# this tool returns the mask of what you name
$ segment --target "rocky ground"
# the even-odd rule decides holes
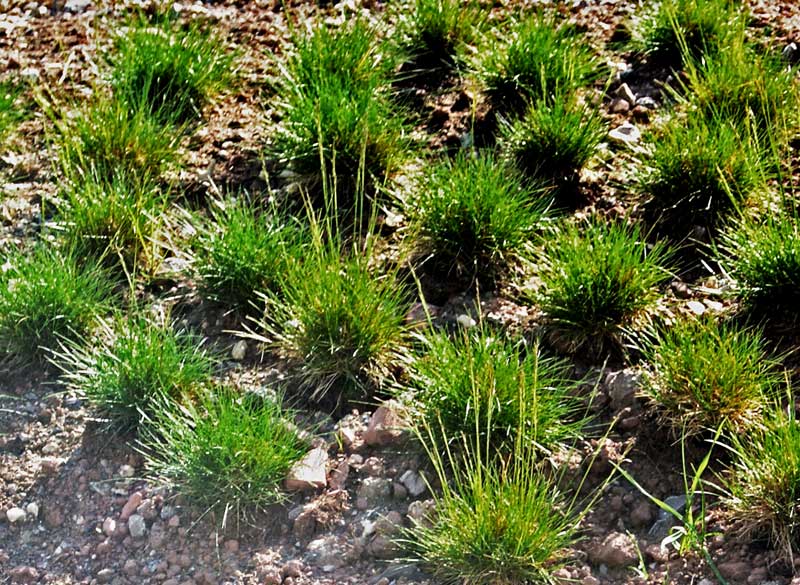
[[[90,411],[80,398],[62,392],[55,372],[13,372],[0,379],[0,583],[209,585],[213,584],[316,585],[343,583],[379,585],[432,583],[421,568],[403,563],[394,539],[411,518],[421,518],[432,504],[425,480],[424,456],[406,431],[401,431],[392,405],[367,405],[338,421],[316,412],[321,431],[307,465],[288,478],[289,501],[236,526],[219,529],[222,519],[202,514],[169,491],[142,480],[141,456],[123,440],[100,433]],[[180,178],[188,199],[231,185],[257,190],[271,181],[259,159],[270,111],[265,111],[265,79],[288,30],[280,1],[175,3],[176,9],[213,18],[241,51],[242,86],[210,107],[206,124],[186,147],[187,164]],[[583,522],[583,538],[559,576],[563,582],[583,585],[661,583],[710,585],[718,580],[703,559],[659,546],[672,521],[625,479],[614,477]],[[34,87],[80,97],[97,81],[99,55],[125,6],[81,0],[47,3],[0,0],[0,69],[32,81]],[[680,446],[655,426],[636,393],[639,374],[618,364],[583,368],[588,385],[599,390],[592,407],[600,430],[580,448],[596,454],[584,487],[587,500],[620,463],[654,495],[679,508],[685,503]],[[662,86],[670,71],[634,67],[625,53],[607,54],[608,62],[618,73],[602,102],[612,126],[606,151],[582,179],[588,207],[613,215],[630,207],[624,185],[641,131],[660,114]],[[15,241],[38,231],[42,223],[41,198],[55,189],[51,149],[46,140],[47,117],[36,113],[0,155],[0,240]],[[732,584],[800,584],[793,569],[760,543],[743,540],[716,518],[712,507],[709,517],[710,552],[720,572]],[[425,119],[419,130],[432,147],[458,145],[470,126],[475,93],[465,81],[445,79],[440,87],[416,90]],[[256,386],[275,374],[272,364],[259,363],[254,348],[221,331],[230,328],[224,319],[193,299],[190,283],[167,277],[166,296],[183,296],[181,311],[229,354],[228,373]],[[612,38],[637,6],[636,2],[595,0],[570,2],[561,6],[598,46]],[[752,6],[757,23],[770,31],[779,49],[792,56],[792,41],[800,42],[800,7],[792,1],[761,0]],[[723,310],[723,280],[705,277],[693,282],[674,281],[664,311],[700,313]],[[482,315],[505,322],[529,319],[528,310],[503,297],[484,296]],[[443,296],[437,311],[440,320],[469,320],[470,296]],[[383,2],[347,0],[354,10],[382,11]],[[286,2],[299,13],[317,11],[315,3]],[[497,1],[494,10],[502,11],[521,2]],[[703,454],[706,444],[690,444],[690,455]],[[617,420],[612,433],[603,439],[602,425]]]

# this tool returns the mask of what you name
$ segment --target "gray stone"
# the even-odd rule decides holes
[[[611,406],[615,410],[620,410],[633,404],[637,392],[641,386],[642,376],[641,372],[632,368],[609,373],[606,377],[606,383]]]
[[[128,530],[132,538],[142,538],[146,533],[147,529],[145,521],[142,515],[134,514],[129,517],[127,522]]]
[[[641,132],[635,125],[628,122],[626,122],[621,125],[611,130],[608,135],[610,140],[615,143],[625,146],[634,146],[641,140]]]
[[[661,539],[667,536],[671,528],[677,524],[678,520],[675,515],[666,510],[660,509],[658,515],[657,519],[648,531],[648,535],[652,537]],[[686,506],[687,500],[686,495],[678,495],[665,498],[664,503],[674,509],[678,514],[682,514]]]
[[[427,485],[424,478],[418,473],[409,469],[400,476],[400,481],[412,497],[418,497],[426,491]]]
[[[617,97],[623,99],[629,103],[630,105],[634,105],[636,102],[636,96],[627,83],[622,83],[614,92]]]
[[[18,507],[12,507],[6,511],[6,517],[9,523],[13,524],[25,520],[27,515],[25,511]]]
[[[324,488],[327,484],[326,476],[328,457],[327,451],[323,448],[317,447],[308,452],[302,459],[293,465],[286,479],[285,484],[287,490],[294,491],[312,491],[320,488]]]
[[[248,347],[246,341],[242,340],[238,340],[233,346],[231,350],[231,358],[235,361],[242,361],[246,356]]]
[[[392,493],[392,482],[390,479],[377,477],[368,477],[363,479],[357,490],[357,499],[364,499],[368,505],[374,505],[382,500],[390,497]]]

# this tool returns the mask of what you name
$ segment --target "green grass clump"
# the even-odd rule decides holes
[[[508,260],[516,255],[535,232],[545,215],[551,199],[541,189],[531,188],[514,170],[486,152],[474,156],[460,154],[453,160],[446,159],[429,167],[420,184],[415,198],[407,203],[411,220],[412,239],[421,253],[431,255],[436,272],[443,270],[454,276],[465,275],[491,278]]]
[[[105,339],[100,344],[69,343],[57,354],[55,362],[62,369],[67,387],[86,397],[104,419],[109,429],[121,433],[136,432],[142,424],[153,419],[166,400],[187,401],[194,397],[209,380],[216,367],[216,359],[202,348],[202,340],[185,331],[176,331],[168,323],[160,324],[144,317],[134,317],[127,319],[119,318],[105,325]]]
[[[61,342],[80,341],[90,335],[99,318],[110,309],[113,302],[113,287],[105,271],[94,262],[81,258],[72,249],[60,250],[41,242],[29,252],[13,250],[4,255],[3,265],[0,269],[0,361],[9,361],[13,364],[29,365],[43,360],[50,350],[56,349]]]
[[[290,374],[312,400],[339,407],[355,400],[369,398],[387,377],[403,354],[406,343],[405,318],[408,293],[391,270],[380,275],[368,265],[368,255],[360,251],[342,252],[335,243],[317,244],[306,253],[302,262],[290,264],[279,282],[280,294],[268,293],[266,315],[259,323],[269,344],[294,363]]]
[[[258,205],[243,198],[232,200],[212,202],[211,211],[212,222],[200,231],[195,258],[195,267],[200,278],[201,293],[207,298],[238,310],[249,310],[258,297],[258,293],[276,292],[282,275],[287,269],[288,263],[299,259],[303,251],[303,231],[299,224],[287,218],[274,209],[259,209]]]
[[[653,140],[651,152],[638,179],[638,190],[646,197],[645,210],[649,222],[656,226],[657,231],[679,239],[689,234],[695,225],[714,230],[727,213],[738,208],[759,183],[761,178],[759,153],[747,136],[742,136],[738,128],[725,120],[708,121],[691,114],[686,120],[672,120]]]
[[[232,388],[219,387],[211,391],[203,392],[197,402],[179,407],[166,405],[154,418],[141,437],[147,472],[151,477],[174,488],[197,506],[219,514],[224,527],[229,517],[237,520],[284,499],[281,485],[292,465],[303,456],[308,446],[299,437],[288,412],[284,411],[277,397],[265,397],[239,392]]]
[[[529,100],[546,100],[552,102],[593,81],[600,75],[600,64],[582,36],[569,26],[556,22],[555,18],[539,14],[519,21],[509,34],[499,35],[492,45],[481,52],[482,56],[476,66],[476,71],[493,103],[504,109],[514,109]]]
[[[475,40],[483,29],[484,19],[480,8],[474,0],[415,0],[408,22],[407,38],[404,44],[407,51],[415,61],[435,62],[444,65],[452,65],[462,45]]]
[[[20,83],[12,80],[0,81],[0,144],[2,144],[18,123],[26,117],[26,113],[20,103],[20,99],[24,91],[24,86]]]
[[[55,122],[58,132],[57,140],[60,164],[66,177],[71,180],[97,181],[103,184],[113,184],[115,175],[122,173],[129,179],[157,178],[177,160],[180,136],[173,127],[162,124],[140,108],[132,108],[124,101],[102,96],[81,109],[76,117]]]
[[[710,318],[681,320],[670,328],[657,334],[644,351],[650,366],[646,376],[645,392],[651,398],[664,421],[676,430],[689,434],[694,434],[723,427],[735,434],[744,431],[760,422],[769,397],[773,395],[780,378],[777,372],[777,361],[768,356],[760,331],[717,322]]]
[[[607,134],[606,123],[597,111],[586,106],[577,106],[574,100],[566,98],[550,103],[539,101],[530,105],[524,115],[505,127],[501,140],[506,154],[526,176],[545,182],[554,188],[557,200],[572,197],[576,188],[579,172],[588,161]]]
[[[663,243],[648,246],[639,227],[595,221],[581,226],[569,224],[546,242],[540,275],[541,285],[532,297],[542,311],[550,337],[556,346],[568,352],[586,351],[596,353],[619,347],[621,334],[647,315],[657,299],[659,285],[668,280],[670,275],[667,265],[670,255]]]
[[[167,122],[181,124],[200,117],[203,106],[230,83],[232,75],[233,54],[225,51],[222,41],[213,31],[212,27],[193,23],[182,29],[174,22],[162,17],[154,25],[143,18],[132,22],[129,29],[117,39],[115,50],[110,57],[112,65],[112,84],[116,99],[130,108],[144,111],[162,123]]]
[[[795,314],[800,298],[800,224],[794,211],[781,211],[762,218],[745,215],[729,225],[721,234],[718,253],[720,261],[736,282],[740,296],[746,308],[760,315],[787,317]]]
[[[635,47],[660,60],[670,63],[679,64],[686,59],[698,59],[704,56],[713,55],[726,45],[726,39],[739,28],[738,24],[745,20],[742,11],[735,0],[663,0],[646,9],[637,19],[632,30],[632,43]]]
[[[525,431],[517,434],[510,454],[500,464],[485,435],[476,431],[463,439],[463,446],[455,451],[448,440],[436,441],[441,432],[423,424],[419,434],[441,484],[441,492],[434,495],[435,509],[430,516],[416,523],[406,531],[404,542],[413,560],[426,568],[439,582],[454,585],[538,583],[555,583],[554,572],[563,565],[567,549],[576,542],[578,519],[571,504],[557,486],[557,479],[542,467],[537,447],[524,439]],[[491,404],[486,410],[475,415],[479,427],[493,427]]]
[[[356,193],[362,193],[383,182],[408,155],[408,141],[404,134],[404,122],[391,101],[389,93],[393,64],[381,51],[375,31],[361,20],[356,20],[334,31],[320,24],[306,35],[295,37],[295,52],[288,57],[276,86],[277,110],[282,119],[271,146],[271,154],[297,174],[306,185],[318,204],[320,196],[327,197],[323,204],[334,208],[349,209]]]
[[[745,434],[735,434],[730,437],[730,447],[733,454],[733,461],[724,479],[725,496],[722,501],[730,517],[743,535],[750,538],[768,538],[773,545],[777,546],[787,562],[791,562],[800,548],[800,520],[797,503],[800,498],[800,428],[795,415],[794,398],[790,397],[788,410],[776,405],[768,412],[763,428],[754,429]]]
[[[66,239],[81,255],[101,260],[108,265],[121,265],[128,275],[137,270],[151,271],[155,269],[159,257],[157,235],[169,206],[169,190],[157,184],[155,180],[143,177],[130,177],[119,171],[108,182],[79,177],[66,183],[56,204],[58,221]]]
[[[538,346],[527,347],[481,327],[474,330],[462,330],[453,339],[445,332],[433,333],[422,338],[423,353],[415,361],[410,372],[412,386],[416,388],[415,403],[427,425],[454,441],[478,432],[487,435],[487,441],[497,448],[513,446],[516,432],[522,432],[525,439],[544,451],[578,435],[581,424],[575,420],[575,401],[570,394],[576,383],[570,379],[568,365],[563,361],[543,356]],[[485,426],[485,421],[476,417],[491,409],[491,426]]]
[[[781,144],[786,135],[792,133],[797,127],[797,110],[800,103],[800,96],[794,70],[786,66],[779,55],[764,54],[747,44],[744,34],[739,34],[726,44],[726,49],[687,68],[687,100],[708,120],[724,119],[730,121],[744,132],[752,127],[767,144],[770,140]]]

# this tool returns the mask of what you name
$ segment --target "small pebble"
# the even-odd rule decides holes
[[[26,518],[26,513],[23,509],[16,507],[12,507],[6,511],[6,516],[9,523],[13,524],[21,521]]]

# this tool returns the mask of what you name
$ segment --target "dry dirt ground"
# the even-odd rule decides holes
[[[111,584],[392,584],[432,583],[422,568],[393,560],[402,555],[391,541],[399,527],[426,510],[430,496],[420,478],[425,460],[406,434],[375,427],[375,404],[337,421],[319,412],[322,444],[329,454],[327,489],[292,495],[288,502],[225,532],[218,529],[221,519],[205,516],[173,494],[140,478],[141,458],[129,444],[100,433],[82,399],[62,392],[55,372],[39,371],[9,374],[0,380],[0,583]],[[315,2],[237,1],[175,3],[176,10],[212,19],[239,50],[240,85],[208,109],[204,126],[186,147],[186,166],[180,178],[188,199],[201,200],[208,192],[232,186],[256,191],[268,186],[260,156],[270,117],[266,80],[287,36],[285,9],[295,16],[319,12]],[[49,3],[0,0],[0,71],[32,80],[34,88],[80,97],[92,91],[110,35],[130,6],[81,0]],[[702,559],[659,546],[667,527],[656,506],[619,476],[612,481],[583,524],[583,538],[559,574],[563,581],[583,584],[644,583],[712,584],[717,579]],[[584,486],[587,494],[605,481],[617,460],[655,496],[665,498],[683,494],[680,447],[655,427],[635,395],[636,373],[608,363],[604,368],[586,365],[587,380],[598,385],[599,395],[593,406],[598,421],[619,420],[613,433],[597,448],[597,439],[586,440],[585,450],[600,450]],[[638,3],[608,0],[560,2],[559,9],[579,24],[618,74],[601,102],[613,128],[628,120],[644,128],[663,106],[660,88],[670,72],[633,65],[626,53],[603,49]],[[43,222],[40,201],[55,188],[53,152],[46,139],[46,117],[36,113],[0,154],[0,240],[16,241],[36,233]],[[755,585],[800,583],[793,570],[761,543],[743,540],[716,519],[712,509],[709,518],[711,556],[730,583]],[[476,92],[463,80],[453,77],[416,90],[423,117],[419,130],[433,149],[457,145],[470,126]],[[581,179],[586,208],[614,215],[630,206],[623,187],[632,161],[626,151],[610,149],[608,155]],[[220,347],[231,347],[237,339],[221,332],[231,327],[222,316],[193,299],[190,282],[166,275],[162,296],[183,299],[180,310]],[[760,0],[752,7],[757,23],[771,32],[777,50],[800,38],[800,7],[793,1]],[[718,282],[705,276],[697,281],[673,283],[665,311],[719,310]],[[256,387],[276,375],[272,365],[259,362],[252,347],[243,361],[227,361],[228,374]],[[526,310],[500,295],[483,295],[483,314],[505,322],[530,318]],[[442,287],[440,319],[455,318],[473,306],[470,294],[455,294]],[[385,7],[380,1],[346,0],[344,9],[380,16]],[[625,81],[638,101],[622,104],[616,96]],[[496,0],[494,11],[517,9],[524,1]],[[26,511],[26,518],[10,522],[5,511],[15,507]],[[689,445],[689,458],[703,453],[705,445]],[[338,12],[341,4],[323,9]]]

